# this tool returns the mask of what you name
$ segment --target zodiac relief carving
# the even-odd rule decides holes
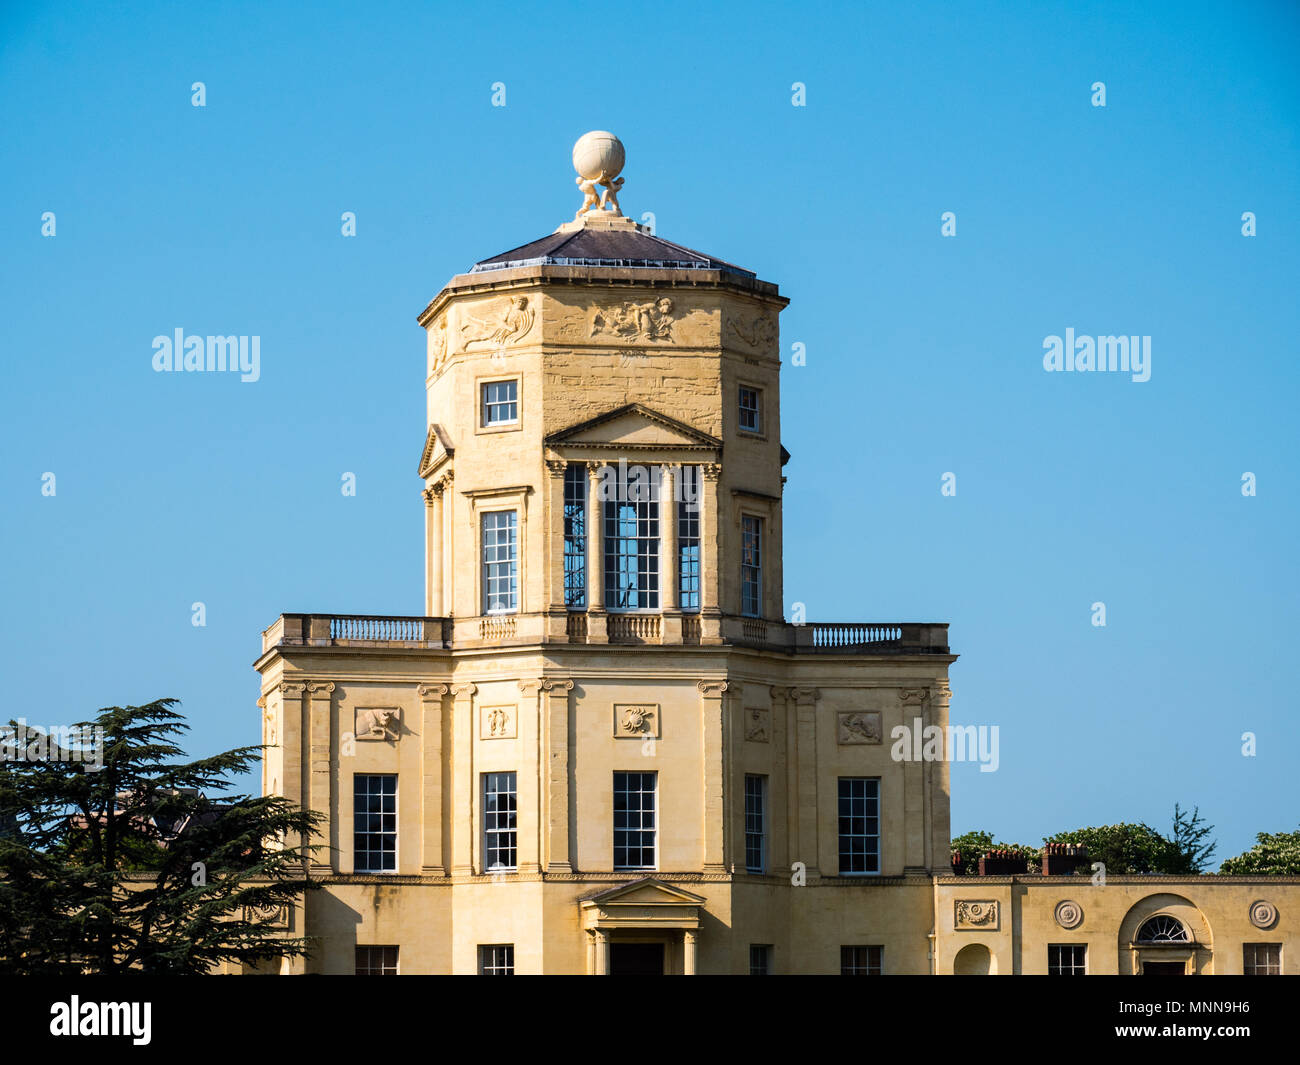
[[[502,345],[520,339],[526,335],[532,327],[535,316],[528,297],[519,296],[510,298],[509,303],[493,321],[471,317],[460,329],[466,351],[474,344]]]
[[[514,738],[516,734],[514,707],[508,706],[486,706],[482,708],[480,738],[485,739],[493,739]]]
[[[882,742],[881,713],[875,711],[842,713],[838,716],[838,733],[837,742],[841,745],[864,744],[878,744]]]
[[[769,729],[769,711],[765,709],[752,708],[745,711],[745,726],[744,737],[746,741],[765,743],[770,742]]]
[[[728,320],[731,332],[746,345],[755,348],[768,348],[776,343],[778,336],[776,321],[770,314],[765,312],[745,321],[732,318]]]
[[[400,710],[396,708],[358,708],[356,712],[355,737],[359,740],[376,740],[397,741],[399,734]]]
[[[644,302],[626,301],[617,307],[594,310],[590,336],[610,336],[629,341],[671,341],[674,321],[674,307],[671,298],[662,297],[657,300]]]
[[[657,704],[643,705],[645,704],[627,705],[620,704],[614,706],[615,736],[625,738],[646,738],[658,735],[657,718],[659,708]]]

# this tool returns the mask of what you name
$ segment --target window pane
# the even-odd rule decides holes
[[[356,774],[354,778],[354,872],[377,872],[396,871],[396,775]]]
[[[767,831],[766,827],[767,777],[758,775],[745,775],[745,826],[746,868],[749,873],[766,873]]]
[[[655,819],[657,774],[651,772],[614,772],[614,866],[616,870],[653,869],[656,865],[656,823]]]
[[[840,778],[838,783],[839,863],[841,875],[875,873],[879,871],[879,780],[875,778]]]
[[[682,466],[681,471],[681,484],[677,508],[679,607],[684,612],[698,612],[700,608],[700,532],[701,470],[699,466]]]
[[[518,420],[517,380],[484,383],[482,387],[482,417],[484,426],[510,423]]]
[[[621,465],[608,467],[615,475],[607,481],[610,498],[604,498],[605,604],[606,610],[619,611],[659,608],[659,467]]]
[[[516,531],[516,511],[485,512],[482,519],[484,610],[486,614],[513,612],[518,609],[518,571]]]
[[[484,863],[485,872],[517,869],[517,807],[516,776],[515,772],[483,773]]]
[[[584,609],[586,605],[587,497],[588,489],[586,467],[580,464],[569,464],[565,471],[564,496],[564,575],[565,605],[570,609]]]
[[[744,616],[757,617],[761,615],[762,598],[761,581],[761,537],[762,523],[760,518],[744,515],[742,527],[742,598],[741,611]]]

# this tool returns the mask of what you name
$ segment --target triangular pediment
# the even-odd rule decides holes
[[[697,906],[706,904],[706,899],[652,877],[647,877],[630,883],[617,886],[587,897],[582,901],[604,908],[621,905],[640,906],[664,905]]]
[[[639,404],[635,403],[623,406],[549,435],[545,443],[557,447],[585,447],[619,449],[670,449],[715,450],[721,448],[721,441],[685,423]]]
[[[418,476],[426,478],[443,462],[454,454],[454,449],[441,426],[435,423],[430,425],[426,438],[419,465]]]

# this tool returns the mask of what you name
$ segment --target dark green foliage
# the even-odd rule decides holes
[[[320,819],[281,798],[235,795],[216,801],[203,793],[225,790],[229,777],[245,772],[260,759],[260,747],[245,747],[188,763],[174,740],[189,728],[166,698],[143,706],[109,707],[82,726],[101,726],[104,734],[103,769],[61,758],[0,762],[0,974],[116,973],[134,971],[158,974],[206,973],[219,961],[256,963],[305,953],[305,940],[288,938],[266,916],[315,886],[306,875],[304,840]]]

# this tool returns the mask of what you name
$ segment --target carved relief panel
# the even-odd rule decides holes
[[[480,739],[508,739],[515,738],[517,734],[517,706],[499,705],[497,706],[484,706],[480,708]]]
[[[613,709],[614,737],[639,739],[660,738],[660,708],[658,704],[614,704]]]

